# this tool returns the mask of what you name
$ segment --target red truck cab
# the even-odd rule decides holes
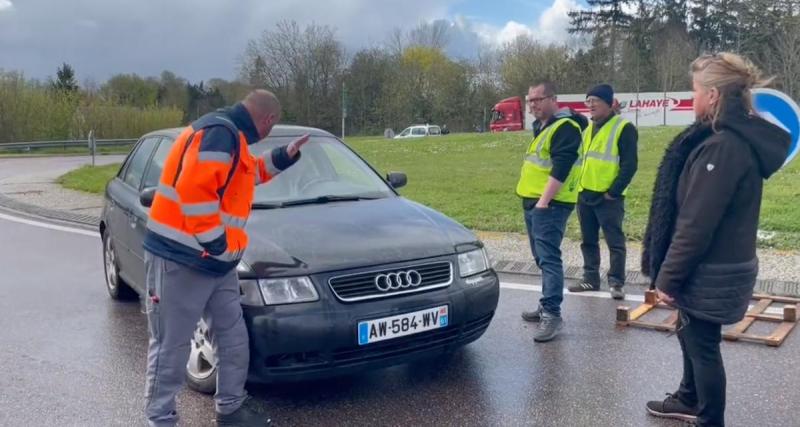
[[[525,119],[523,100],[519,95],[501,100],[493,107],[490,125],[491,132],[516,131],[524,130],[524,117]]]

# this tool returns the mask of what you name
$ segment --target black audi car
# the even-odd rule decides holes
[[[246,226],[250,239],[249,247],[237,269],[240,280],[241,300],[250,338],[250,382],[276,382],[314,379],[393,365],[449,352],[481,337],[491,322],[498,302],[499,282],[481,242],[469,230],[435,210],[401,197],[395,190],[407,183],[404,173],[389,173],[385,179],[345,144],[324,130],[292,126],[275,126],[269,137],[249,148],[257,155],[309,132],[311,139],[298,163],[268,183],[256,188],[252,214]],[[133,299],[144,294],[145,278],[142,246],[150,203],[166,156],[181,128],[149,133],[140,139],[106,189],[100,229],[108,291],[113,299]],[[186,378],[193,389],[210,393],[215,387],[214,353],[204,322],[200,320],[192,343]]]

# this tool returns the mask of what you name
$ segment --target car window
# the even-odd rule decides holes
[[[269,203],[293,201],[321,196],[353,196],[378,198],[395,196],[393,191],[368,165],[345,145],[331,137],[315,137],[303,148],[302,156],[297,163],[267,183],[256,187],[254,201],[258,203]],[[266,151],[290,143],[294,138],[286,137],[271,137],[250,147],[254,155],[261,155]]]
[[[146,137],[138,146],[129,163],[125,173],[124,182],[138,190],[142,180],[147,163],[154,149],[161,137]]]
[[[406,128],[400,135],[401,136],[408,136],[410,132],[410,128]]]
[[[164,137],[158,147],[148,167],[142,188],[154,187],[158,185],[161,173],[167,156],[174,142],[173,138]]]
[[[415,135],[424,135],[426,134],[426,130],[423,128],[413,128],[412,130],[412,134]]]
[[[432,126],[428,128],[430,136],[431,135],[439,135],[440,133],[440,128],[437,126]]]

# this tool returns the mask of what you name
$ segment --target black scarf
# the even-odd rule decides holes
[[[653,192],[649,217],[644,237],[641,264],[642,273],[650,278],[652,287],[669,248],[677,217],[677,204],[676,195],[679,178],[690,153],[712,133],[710,124],[697,122],[675,137],[668,147],[659,166]]]

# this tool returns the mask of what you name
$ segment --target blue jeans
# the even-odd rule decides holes
[[[523,210],[533,256],[537,265],[542,271],[542,297],[539,303],[545,311],[556,316],[560,316],[564,285],[564,274],[560,248],[565,232],[567,221],[574,208],[561,205],[553,205],[544,209],[533,208]]]

